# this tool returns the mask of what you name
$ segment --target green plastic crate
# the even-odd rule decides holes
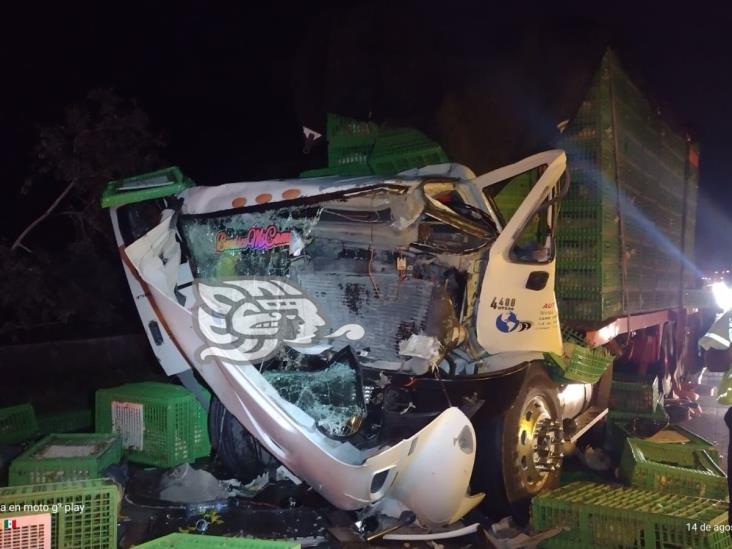
[[[368,162],[380,129],[375,123],[360,121],[328,112],[327,119],[328,163],[328,170],[337,175],[350,176],[368,175],[372,173]]]
[[[165,549],[169,548],[184,549],[300,549],[300,544],[288,541],[269,540],[203,535],[175,533],[135,546],[141,549]]]
[[[579,323],[591,323],[596,322],[601,318],[605,319],[620,315],[623,309],[623,295],[621,290],[602,292],[587,290],[574,291],[557,286],[558,313],[561,320]]]
[[[703,450],[711,456],[715,463],[719,463],[720,459],[719,451],[712,442],[692,432],[680,425],[670,425],[664,429],[664,430],[677,432],[687,438],[689,442],[679,443],[686,447],[691,447],[698,450]]]
[[[605,446],[611,450],[619,458],[625,445],[625,441],[628,437],[641,438],[649,437],[664,428],[668,428],[668,416],[663,407],[659,407],[651,414],[645,414],[633,412],[621,412],[610,410],[607,416],[605,438]]]
[[[339,115],[332,113],[328,113],[326,121],[326,131],[329,142],[341,145],[356,144],[361,144],[365,143],[373,145],[379,132],[379,128],[376,123],[368,121],[360,121],[356,119]]]
[[[97,432],[119,432],[122,436],[123,450],[130,461],[162,467],[173,467],[209,455],[210,447],[207,424],[207,413],[192,393],[179,385],[151,382],[145,382],[98,390],[96,394],[96,423],[95,428]]]
[[[0,408],[0,444],[14,444],[28,440],[34,437],[38,432],[38,425],[34,410],[31,404],[26,404],[28,403],[9,407]]]
[[[0,510],[7,512],[50,512],[52,528],[52,549],[113,549],[117,547],[117,518],[120,495],[118,488],[111,480],[99,480],[77,481],[48,484],[25,485],[14,487],[0,488]],[[68,506],[83,506],[83,511]]]
[[[598,292],[614,290],[620,290],[622,286],[622,280],[618,259],[599,262],[559,261],[556,269],[557,277],[562,279],[562,294],[568,296],[574,291],[585,292]]]
[[[9,471],[9,486],[29,484],[49,483],[100,478],[105,468],[121,460],[121,440],[118,435],[106,434],[52,434],[45,437],[22,454],[11,463]]]
[[[564,342],[563,357],[551,352],[544,355],[556,373],[566,380],[585,383],[595,383],[600,379],[613,360],[613,356],[602,348],[591,348],[570,342]]]
[[[167,168],[119,180],[108,182],[101,199],[101,206],[105,208],[139,202],[174,195],[196,184],[191,179],[183,175],[180,169],[176,166]]]
[[[373,145],[329,145],[328,158],[329,167],[336,175],[351,176],[359,176],[373,174],[368,162]]]
[[[89,409],[73,410],[50,414],[38,415],[38,421],[39,429],[42,434],[61,433],[69,433],[77,431],[91,431],[93,427],[93,412]]]
[[[662,396],[659,391],[658,382],[655,378],[651,381],[647,382],[640,381],[636,382],[613,380],[610,395],[609,408],[617,411],[645,413],[653,413],[662,403]]]
[[[428,165],[445,163],[449,161],[441,146],[418,130],[406,128],[402,129],[383,130],[379,133],[368,161],[370,167],[375,174],[390,175],[409,169],[422,167]]]
[[[723,500],[728,499],[727,477],[713,457],[705,450],[692,445],[669,443],[659,443],[627,437],[620,465],[620,474],[622,479],[634,487],[661,492]]]
[[[575,482],[532,498],[531,521],[533,529],[540,531],[558,527],[567,528],[564,532],[542,543],[542,547],[557,548],[617,548],[624,547],[642,549],[700,548],[719,549],[732,547],[732,537],[723,530],[727,523],[727,504],[714,500],[677,495],[665,494],[633,488],[585,482]]]

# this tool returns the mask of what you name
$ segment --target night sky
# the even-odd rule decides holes
[[[451,127],[451,156],[481,172],[540,149],[551,139],[557,116],[575,107],[606,46],[612,46],[635,81],[672,121],[702,145],[702,170],[697,261],[702,268],[732,263],[732,194],[727,167],[732,111],[732,12],[713,12],[691,4],[676,13],[665,7],[643,13],[604,7],[603,13],[557,12],[518,16],[498,13],[485,2],[467,3],[393,2],[369,3],[299,3],[284,7],[217,4],[206,2],[179,2],[173,5],[95,2],[23,4],[18,14],[4,14],[0,27],[3,84],[0,90],[0,165],[3,170],[3,212],[0,237],[10,239],[48,204],[19,195],[40,127],[62,121],[63,107],[82,98],[93,88],[112,86],[121,96],[136,97],[156,128],[167,135],[166,161],[179,165],[200,184],[217,184],[235,180],[296,176],[300,170],[320,165],[323,157],[302,155],[301,124],[321,129],[326,110],[415,125],[434,137],[451,101],[458,104],[456,120],[468,121]]]

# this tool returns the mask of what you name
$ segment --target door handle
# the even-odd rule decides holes
[[[525,285],[526,289],[537,291],[543,290],[545,288],[549,278],[549,273],[546,271],[534,271],[530,273]]]

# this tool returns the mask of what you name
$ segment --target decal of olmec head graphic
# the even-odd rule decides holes
[[[496,321],[496,326],[501,332],[508,333],[516,331],[521,332],[530,329],[532,325],[532,323],[528,321],[520,321],[514,311],[508,311],[497,316]]]
[[[273,356],[282,344],[293,346],[308,346],[319,340],[344,336],[350,340],[362,339],[365,333],[363,327],[357,324],[347,324],[328,334],[327,326],[314,301],[292,282],[274,278],[263,279],[254,277],[212,282],[197,281],[194,288],[197,300],[193,310],[194,328],[210,345],[200,348],[199,357],[203,361],[212,357],[222,358],[237,363],[261,362]]]

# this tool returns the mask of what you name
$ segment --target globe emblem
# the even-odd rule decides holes
[[[513,311],[508,311],[510,312],[503,313],[498,316],[496,320],[496,326],[500,331],[505,333],[509,333],[513,331],[518,327],[520,322]]]

